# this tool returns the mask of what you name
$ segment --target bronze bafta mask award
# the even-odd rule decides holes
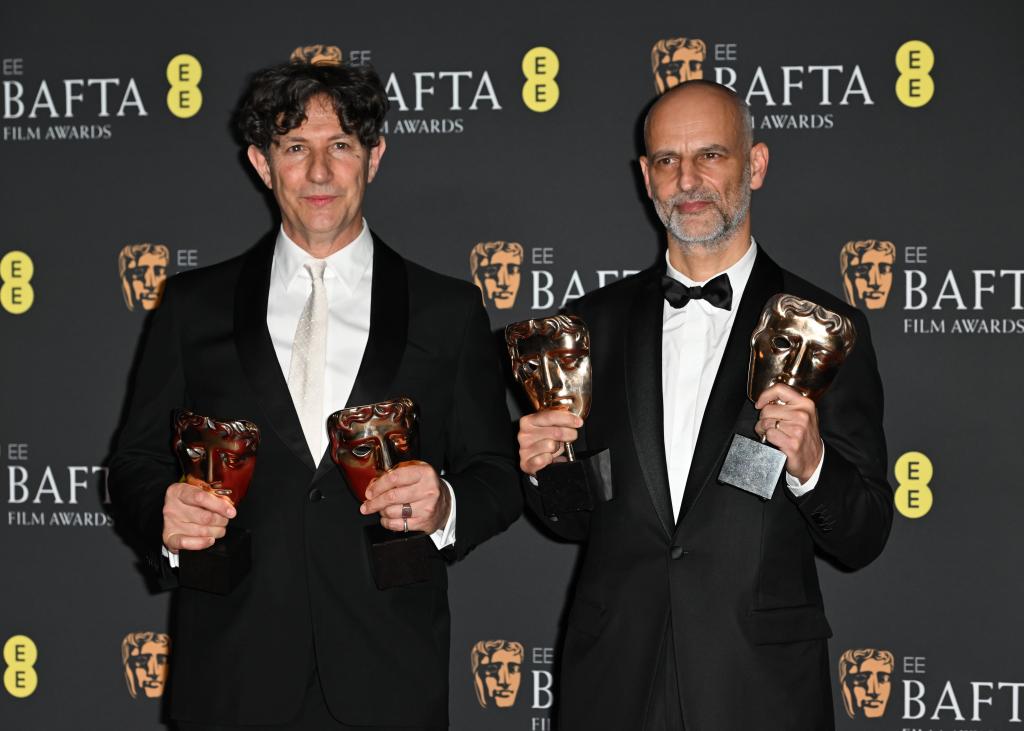
[[[211,493],[235,506],[245,497],[254,473],[260,436],[258,427],[251,422],[242,420],[221,421],[182,410],[175,414],[173,448],[183,472],[182,481]],[[247,530],[229,524],[225,536],[206,549],[198,551],[183,550],[179,554],[179,583],[184,586],[222,594],[230,593],[248,572],[251,564],[251,539]]]
[[[777,383],[787,384],[815,402],[826,392],[841,365],[852,350],[856,340],[856,330],[849,319],[807,300],[786,294],[779,294],[771,298],[766,304],[751,340],[747,395],[753,402],[768,388]],[[786,462],[786,455],[763,441],[756,441],[737,434],[733,440],[719,476],[721,482],[740,488],[766,499],[771,499]]]
[[[558,315],[515,323],[506,326],[505,337],[515,380],[521,385],[535,410],[555,409],[568,411],[584,419],[588,416],[591,404],[592,380],[589,331],[582,319],[573,315]],[[610,455],[607,449],[577,455],[571,443],[564,445],[567,462],[555,463],[538,472],[537,479],[545,514],[555,517],[573,512],[592,510],[596,499],[610,500],[612,496]]]
[[[390,471],[402,468],[402,464],[422,464],[417,458],[418,430],[416,404],[407,397],[344,409],[330,415],[327,420],[331,458],[341,470],[351,491],[359,502],[365,502],[367,489],[372,481]],[[397,533],[386,529],[378,523],[366,527],[372,570],[378,589],[385,589],[426,580],[431,576],[431,561],[436,559],[437,551],[429,536],[421,532]]]

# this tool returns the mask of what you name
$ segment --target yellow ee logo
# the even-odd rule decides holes
[[[9,638],[3,648],[3,658],[7,667],[3,675],[4,685],[9,694],[17,698],[26,698],[36,690],[38,683],[38,675],[33,667],[38,659],[38,651],[36,645],[29,637],[22,635],[16,635]]]
[[[166,73],[170,88],[167,94],[167,105],[172,114],[183,119],[190,118],[197,114],[202,106],[203,98],[202,92],[198,86],[202,78],[202,66],[197,58],[189,54],[180,54],[171,59],[167,66]]]
[[[0,259],[0,279],[4,283],[0,287],[0,304],[8,313],[18,315],[27,312],[31,307],[34,301],[34,290],[30,282],[34,273],[34,265],[28,254],[22,251],[10,251]]]
[[[559,59],[556,53],[550,48],[540,46],[531,49],[524,56],[522,60],[522,72],[527,80],[522,89],[522,98],[525,105],[534,112],[546,112],[555,107],[558,102],[560,93],[559,85],[555,79],[559,71]]]
[[[895,59],[897,69],[900,73],[895,86],[896,96],[906,107],[918,108],[928,104],[934,95],[935,85],[930,73],[935,64],[935,56],[930,46],[923,41],[912,40],[905,43],[898,49]]]
[[[898,485],[895,495],[895,506],[903,516],[913,519],[920,518],[929,512],[933,503],[932,493],[928,485],[933,475],[933,467],[931,461],[925,454],[918,452],[907,452],[897,460],[894,469]]]

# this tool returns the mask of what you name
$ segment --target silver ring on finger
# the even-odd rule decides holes
[[[403,518],[403,532],[407,533],[409,531],[408,522],[408,518]]]
[[[402,509],[401,516],[404,520],[413,517],[412,509],[411,504],[407,503],[402,503]]]

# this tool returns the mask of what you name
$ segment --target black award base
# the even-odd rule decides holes
[[[252,558],[251,536],[248,530],[229,527],[225,536],[217,541],[209,548],[197,551],[179,550],[178,582],[180,586],[218,594],[230,594],[250,570]]]
[[[426,533],[415,531],[405,533],[389,531],[378,524],[365,529],[374,580],[378,588],[382,590],[429,580],[434,572],[433,561],[439,560],[438,552],[435,544]]]
[[[576,455],[575,461],[553,463],[538,472],[537,478],[543,513],[554,521],[565,515],[577,512],[592,511],[597,503],[609,501],[613,498],[610,452],[607,448],[596,452],[583,452]]]
[[[718,478],[720,482],[739,488],[767,500],[771,499],[786,462],[785,454],[771,445],[736,434],[731,445]]]

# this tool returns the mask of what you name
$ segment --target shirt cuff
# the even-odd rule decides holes
[[[441,482],[446,486],[449,492],[451,508],[448,519],[444,527],[432,533],[430,537],[439,551],[454,544],[456,539],[455,528],[456,530],[456,501],[453,489],[446,479],[441,478]]]
[[[171,568],[179,568],[179,555],[170,552],[165,546],[161,544],[161,553],[164,557],[168,559],[169,564]]]
[[[805,483],[801,483],[799,479],[788,472],[785,473],[786,483],[788,487],[795,497],[800,497],[808,493],[815,488],[820,477],[821,472],[824,460],[824,445],[822,441],[822,455],[814,472]]]

